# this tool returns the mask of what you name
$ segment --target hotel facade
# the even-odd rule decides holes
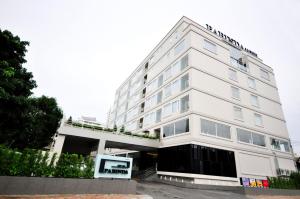
[[[238,185],[240,177],[264,179],[268,176],[276,176],[282,174],[282,171],[296,170],[286,124],[280,100],[273,70],[270,66],[264,64],[254,51],[248,49],[232,38],[208,25],[202,26],[186,17],[182,17],[168,33],[116,91],[115,99],[107,120],[107,126],[111,129],[115,125],[133,133],[143,133],[159,137],[159,147],[157,151],[157,173],[161,178],[173,180],[184,180],[193,183],[227,185]]]

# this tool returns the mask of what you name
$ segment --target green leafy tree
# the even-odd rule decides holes
[[[26,147],[41,148],[46,146],[51,142],[51,137],[55,134],[62,116],[62,111],[57,106],[56,99],[43,96],[39,98],[31,98],[32,90],[33,88],[37,87],[36,83],[33,79],[32,73],[22,66],[26,62],[25,58],[26,48],[30,43],[26,41],[21,41],[19,37],[6,30],[2,31],[0,28],[0,143],[10,147],[24,148]]]
[[[67,121],[68,124],[72,124],[72,117],[70,116]]]

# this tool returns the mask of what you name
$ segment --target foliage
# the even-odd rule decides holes
[[[124,133],[125,129],[124,125],[122,125],[121,129],[120,127],[120,132],[123,133]]]
[[[86,124],[82,124],[77,122],[68,123],[67,121],[68,124],[78,127],[88,128],[90,129],[102,131],[115,133],[117,132],[116,128],[118,127],[114,126],[114,129],[99,127],[100,126],[95,126]],[[123,125],[120,129],[120,133],[127,135],[138,137],[150,139],[158,139],[160,138],[156,135],[151,135],[148,133],[133,133],[129,131],[125,131],[125,129]]]
[[[117,125],[114,125],[113,130],[115,133],[118,129],[117,128]]]
[[[4,31],[0,30],[0,112],[0,143],[10,147],[22,149],[28,147],[41,148],[47,146],[51,141],[51,137],[55,134],[62,116],[62,112],[58,107],[55,99],[43,96],[39,98],[31,98],[32,90],[33,88],[37,87],[36,83],[33,79],[32,73],[27,71],[22,65],[26,62],[25,58],[26,48],[30,43],[26,41],[21,41],[19,37],[6,30]]]
[[[300,189],[300,173],[298,172],[291,172],[290,176],[280,177],[269,177],[268,179],[270,186],[270,188],[289,189]]]
[[[55,166],[56,154],[53,154],[50,159],[49,152],[44,152],[39,150],[31,149],[25,149],[21,152],[15,149],[10,149],[4,146],[0,146],[0,164],[2,165],[0,168],[0,176],[8,175],[9,176],[32,176],[55,177],[82,178],[92,178],[94,170],[94,160],[90,157],[85,158],[76,154],[61,154],[61,155]]]
[[[70,116],[67,121],[67,124],[72,124],[72,117]]]

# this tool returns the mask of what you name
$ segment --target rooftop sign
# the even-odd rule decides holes
[[[207,30],[208,30],[225,40],[225,41],[238,48],[245,51],[254,56],[257,57],[257,54],[254,52],[244,47],[242,47],[244,46],[232,38],[221,32],[213,28],[210,25],[206,24],[206,26]]]

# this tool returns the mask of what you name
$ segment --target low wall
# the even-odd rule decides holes
[[[162,180],[157,178],[152,180],[153,181],[157,182],[171,185],[175,186],[180,187],[195,189],[209,190],[224,191],[247,195],[272,195],[293,196],[299,196],[300,194],[300,190],[284,189],[272,189],[256,188],[252,187],[232,186],[224,186],[212,185],[196,184],[177,182],[165,180]]]
[[[25,195],[38,194],[101,194],[136,194],[136,181],[132,180],[101,179],[86,179],[64,178],[60,178],[26,177],[4,176],[0,176],[0,195],[20,195],[27,194]]]

